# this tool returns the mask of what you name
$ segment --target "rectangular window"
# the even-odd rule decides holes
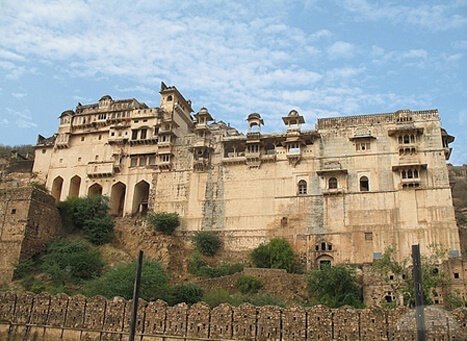
[[[130,167],[136,167],[137,165],[138,159],[136,157],[132,157],[130,160]]]
[[[101,140],[102,139],[102,135],[99,135],[98,138],[98,140]]]
[[[133,140],[137,140],[138,132],[138,130],[132,130],[132,134],[131,139]]]
[[[85,137],[83,137],[85,136],[81,137],[81,141],[85,141]]]
[[[140,157],[139,164],[141,166],[146,166],[146,157],[144,156],[142,157]]]
[[[149,159],[149,165],[155,165],[156,163],[156,157],[154,156],[150,156]]]
[[[140,138],[140,139],[144,139],[142,140],[146,139],[147,133],[147,129],[141,129]]]
[[[365,240],[369,241],[373,240],[373,233],[371,232],[365,232]]]

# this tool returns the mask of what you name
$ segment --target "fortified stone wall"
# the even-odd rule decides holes
[[[57,237],[61,231],[61,219],[55,204],[53,197],[42,191],[31,187],[21,187],[23,188],[4,189],[0,191],[0,274],[0,284],[4,284],[10,282],[12,278],[14,268],[20,259],[29,257],[43,250],[49,241]]]
[[[247,304],[235,307],[224,304],[211,309],[204,303],[199,303],[190,307],[185,304],[181,304],[171,307],[162,301],[148,302],[140,301],[137,317],[137,340],[144,341],[173,340],[416,340],[415,311],[404,308],[388,311],[368,309],[358,310],[351,308],[330,309],[322,306],[308,308],[298,307],[282,308],[270,306],[257,307]],[[124,340],[128,337],[131,303],[119,297],[109,301],[101,297],[86,298],[82,296],[69,297],[63,294],[56,295],[23,293],[17,294],[4,292],[0,294],[0,340],[110,340]],[[428,307],[425,311],[428,340],[465,340],[467,336],[467,308],[459,309],[449,313],[443,310]]]

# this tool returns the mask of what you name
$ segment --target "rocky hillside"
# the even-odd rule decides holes
[[[457,222],[460,229],[460,234],[461,246],[464,257],[467,258],[467,165],[459,166],[455,166],[449,165],[449,173],[452,190],[453,200]]]

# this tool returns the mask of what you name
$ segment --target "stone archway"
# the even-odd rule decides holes
[[[71,197],[78,197],[81,183],[81,178],[78,176],[76,175],[71,178],[70,183],[69,193],[68,196]]]
[[[320,255],[320,256],[316,258],[316,263],[319,269],[323,269],[323,267],[329,266],[333,266],[333,257],[329,255],[325,254],[324,255]]]
[[[110,214],[114,216],[123,216],[125,200],[126,190],[126,185],[121,182],[117,182],[119,183],[114,184],[111,189],[110,200]]]
[[[148,209],[148,205],[149,195],[150,186],[148,182],[147,182],[143,180],[141,181],[135,185],[133,198],[132,213],[135,214],[139,213],[142,214],[146,214]]]
[[[63,178],[59,176],[53,180],[52,187],[51,195],[55,198],[56,202],[58,202],[60,201],[63,184]]]
[[[102,186],[96,183],[89,187],[88,192],[88,196],[97,196],[102,195],[102,190],[103,192]]]

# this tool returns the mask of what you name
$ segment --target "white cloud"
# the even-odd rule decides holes
[[[405,23],[433,31],[442,31],[459,28],[467,26],[467,17],[465,14],[465,5],[461,1],[438,5],[432,4],[422,4],[417,6],[401,5],[388,2],[370,2],[366,0],[346,0],[338,3],[343,5],[345,9],[353,13],[357,14],[357,18],[375,21],[389,20],[396,24],[401,23]]]
[[[412,49],[402,53],[401,56],[403,58],[420,58],[424,59],[428,57],[428,53],[426,50],[422,49]]]
[[[461,110],[458,115],[458,123],[463,126],[466,125],[467,125],[467,109],[463,109],[465,110]]]
[[[330,46],[328,47],[327,52],[330,58],[334,59],[337,58],[350,58],[354,56],[355,50],[355,46],[352,44],[348,42],[342,41],[337,41]]]
[[[363,73],[366,69],[363,67],[344,67],[342,68],[336,68],[331,70],[327,72],[326,77],[328,79],[332,79],[332,80],[349,78],[354,77]]]
[[[37,127],[37,125],[32,119],[30,111],[27,109],[20,111],[9,108],[6,108],[6,114],[9,118],[13,118],[11,122],[10,119],[6,118],[1,118],[0,120],[4,126],[11,126],[13,122],[14,124],[17,128],[19,128],[25,129]]]
[[[12,95],[12,96],[18,99],[25,98],[23,97],[27,96],[27,93],[18,92],[14,92],[10,94]]]
[[[23,56],[19,54],[8,50],[2,49],[0,49],[0,59],[3,59],[17,61],[24,61],[26,60]]]

